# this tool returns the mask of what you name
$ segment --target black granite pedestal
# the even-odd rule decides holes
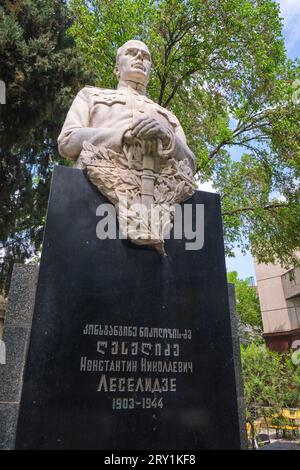
[[[16,442],[16,449],[161,449],[165,450],[198,449],[240,449],[239,422],[222,232],[219,196],[199,191],[188,202],[195,213],[197,204],[204,204],[204,246],[198,250],[186,250],[186,240],[166,240],[167,257],[149,249],[136,246],[125,240],[99,240],[96,235],[96,227],[100,217],[95,214],[99,205],[107,202],[89,182],[80,170],[56,166],[53,176],[27,363],[25,371]]]

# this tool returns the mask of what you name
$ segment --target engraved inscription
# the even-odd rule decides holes
[[[187,344],[192,340],[192,332],[189,328],[183,330],[171,328],[141,327],[130,325],[86,324],[82,330],[82,335],[90,338],[93,342],[94,356],[82,355],[80,359],[79,369],[81,373],[91,373],[95,375],[95,389],[98,393],[105,394],[111,398],[111,405],[113,410],[127,410],[135,408],[148,409],[162,408],[165,404],[168,394],[174,395],[178,390],[178,376],[194,374],[193,362],[186,357]]]

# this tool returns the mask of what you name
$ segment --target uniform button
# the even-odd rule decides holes
[[[139,110],[140,113],[144,113],[144,110]]]

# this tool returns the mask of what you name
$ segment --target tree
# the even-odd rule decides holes
[[[298,361],[294,364],[290,353],[281,354],[270,351],[263,345],[254,342],[249,345],[241,347],[241,354],[244,384],[244,394],[246,410],[246,418],[251,427],[252,443],[254,448],[255,431],[254,422],[258,417],[265,417],[266,423],[273,424],[277,419],[278,423],[292,424],[283,417],[282,408],[299,408],[300,404],[300,369]]]
[[[299,61],[291,62],[286,57],[278,6],[274,0],[112,0],[105,2],[98,0],[52,0],[2,0],[0,8],[0,78],[7,84],[7,105],[0,105],[1,120],[0,125],[0,244],[6,248],[0,251],[2,257],[0,290],[9,286],[9,276],[14,260],[24,261],[40,248],[51,170],[55,162],[64,162],[57,154],[56,139],[72,97],[86,82],[106,87],[115,87],[112,71],[117,47],[128,39],[140,38],[150,45],[154,63],[153,75],[149,90],[150,96],[164,106],[170,107],[183,123],[190,145],[197,157],[199,181],[210,180],[221,196],[227,254],[231,254],[236,243],[244,249],[250,248],[259,262],[273,262],[277,258],[286,265],[298,263],[291,254],[300,246],[299,169],[299,79]],[[235,148],[241,156],[236,158]]]
[[[255,447],[254,443],[255,435],[254,421],[260,416],[269,417],[280,412],[285,403],[285,396],[288,386],[288,382],[283,361],[281,359],[280,355],[269,350],[263,345],[259,345],[253,343],[245,347],[241,346],[241,354],[244,384],[244,396],[246,411],[246,421],[251,425],[252,446]]]
[[[56,140],[67,110],[76,91],[84,85],[85,79],[81,69],[80,57],[75,48],[74,40],[65,34],[71,23],[71,16],[64,1],[56,0],[49,2],[45,0],[5,0],[0,7],[0,78],[6,83],[6,105],[0,105],[0,202],[0,291],[4,292],[8,290],[13,262],[23,262],[38,250],[41,243],[51,174],[54,163],[60,162],[66,164],[58,155]]]
[[[96,86],[114,87],[112,75],[117,47],[130,38],[142,39],[151,47],[154,65],[153,75],[149,90],[149,95],[163,106],[168,107],[178,116],[186,132],[189,143],[197,157],[199,181],[210,180],[221,196],[227,254],[232,256],[235,243],[246,251],[249,247],[259,262],[274,262],[278,260],[286,265],[300,263],[292,254],[300,245],[299,169],[300,155],[299,120],[300,116],[299,96],[299,61],[293,62],[287,59],[282,34],[282,24],[277,3],[273,0],[113,0],[106,2],[99,0],[71,0],[70,4],[76,20],[70,31],[85,59],[84,66],[97,74]]]
[[[236,301],[236,309],[239,321],[239,331],[242,341],[246,342],[255,340],[259,342],[262,338],[263,327],[259,299],[256,289],[250,285],[250,278],[243,280],[239,279],[237,271],[227,272],[227,279],[229,283],[233,283],[235,287]]]
[[[287,382],[288,380],[289,385],[288,389],[286,393],[286,402],[289,407],[296,408],[300,408],[300,363],[299,365],[300,359],[300,353],[298,349],[297,360],[295,363],[292,359],[293,355],[286,354],[285,360],[286,368]]]

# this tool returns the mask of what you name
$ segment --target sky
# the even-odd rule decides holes
[[[279,3],[281,11],[281,15],[284,21],[284,30],[283,30],[286,42],[286,46],[287,52],[289,57],[293,59],[300,56],[300,0],[277,0],[277,3]]]
[[[285,39],[286,48],[288,56],[292,59],[300,56],[300,0],[277,0],[277,2],[280,6],[281,14],[284,26],[283,31]],[[235,254],[235,258],[227,258],[226,261],[227,271],[237,271],[241,279],[245,279],[247,277],[255,277],[255,272],[253,260],[251,254],[242,255],[241,251],[236,247]],[[209,184],[207,184],[206,190],[209,191]]]

